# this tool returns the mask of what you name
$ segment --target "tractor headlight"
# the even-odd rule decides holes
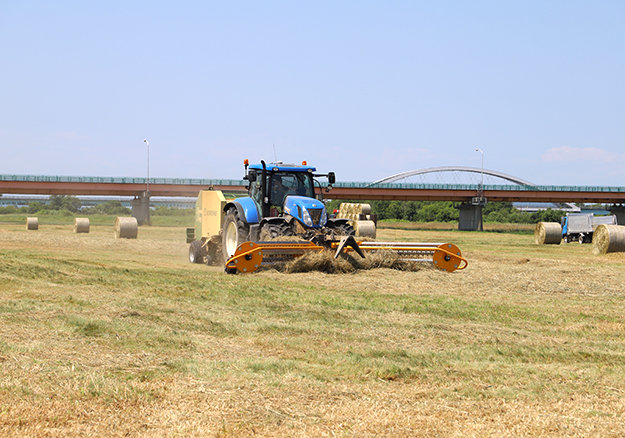
[[[325,226],[325,225],[327,222],[327,212],[325,208],[323,208],[319,224],[321,226]]]
[[[307,226],[311,227],[313,226],[313,222],[311,217],[307,209],[305,207],[302,212],[302,218],[304,222]]]

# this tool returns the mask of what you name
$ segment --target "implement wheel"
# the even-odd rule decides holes
[[[189,249],[189,259],[190,263],[202,263],[203,259],[206,254],[206,249],[202,246],[203,242],[196,240],[191,243]]]
[[[237,248],[243,243],[249,240],[249,226],[240,219],[236,208],[232,208],[227,212],[222,229],[222,255],[224,259],[224,262],[234,255]]]

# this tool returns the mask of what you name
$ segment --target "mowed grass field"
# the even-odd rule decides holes
[[[462,437],[574,436],[625,436],[625,254],[592,255],[591,245],[536,246],[530,234],[499,232],[463,232],[447,229],[379,229],[378,239],[456,243],[470,262],[466,270],[449,273],[425,265],[415,273],[381,269],[338,275],[316,272],[285,274],[269,269],[249,275],[225,275],[220,268],[188,264],[184,227],[140,226],[138,240],[114,240],[112,225],[93,225],[89,234],[72,234],[72,225],[40,222],[39,231],[27,231],[24,224],[0,223],[0,436],[160,436],[164,437],[317,436]]]

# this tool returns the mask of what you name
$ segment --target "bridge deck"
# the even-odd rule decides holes
[[[20,194],[122,196],[137,197],[145,193],[147,180],[142,178],[61,177],[31,176],[0,175],[0,193],[13,194]],[[461,202],[469,200],[477,195],[478,185],[428,184],[377,184],[373,187],[371,183],[338,183],[325,196],[330,199],[349,200],[441,200]],[[483,195],[490,201],[527,202],[572,202],[595,203],[625,203],[625,187],[530,186],[508,185],[510,186],[484,186]],[[245,191],[245,180],[200,180],[178,179],[154,179],[150,178],[150,196],[181,197],[196,197],[200,190],[209,188],[231,192]]]

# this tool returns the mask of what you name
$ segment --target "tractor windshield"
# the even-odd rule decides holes
[[[280,172],[273,172],[270,176],[270,183],[269,181],[271,205],[282,206],[286,197],[290,195],[296,195],[314,198],[314,187],[311,174],[300,172],[296,173]]]

